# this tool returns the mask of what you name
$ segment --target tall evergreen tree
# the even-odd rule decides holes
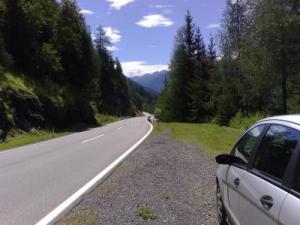
[[[185,19],[185,25],[178,31],[176,39],[175,48],[171,62],[170,68],[171,70],[171,79],[164,92],[163,92],[158,104],[161,110],[162,119],[180,121],[203,121],[207,114],[207,104],[209,100],[208,83],[209,77],[207,63],[206,50],[200,30],[193,22],[193,18],[188,10]]]
[[[29,0],[5,0],[6,4],[7,12],[4,25],[4,38],[7,45],[7,49],[12,55],[17,67],[28,75],[39,76],[43,75],[39,68],[47,67],[46,71],[52,70],[52,64],[54,72],[58,71],[60,68],[58,55],[52,44],[52,40],[55,32],[56,32],[56,19],[55,15],[57,10],[57,4],[55,0],[35,0],[37,1]],[[41,62],[44,66],[39,66],[40,60],[43,60]],[[39,58],[43,57],[43,59]]]
[[[189,101],[188,104],[189,108],[190,120],[195,122],[204,121],[208,115],[208,104],[210,97],[208,87],[209,78],[208,69],[208,64],[206,52],[206,48],[199,28],[197,28],[193,38],[193,59],[192,61],[194,65],[193,78],[189,81],[188,86]]]
[[[4,41],[3,33],[4,31],[3,26],[4,26],[6,10],[6,6],[4,0],[0,0],[0,66],[8,67],[12,62],[12,60],[11,55],[7,52],[6,48],[6,44]]]
[[[212,35],[210,35],[209,42],[207,49],[207,58],[209,63],[209,67],[214,67],[214,66],[216,62],[217,56],[216,49],[216,45],[214,39]]]

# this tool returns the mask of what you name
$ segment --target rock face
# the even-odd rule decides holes
[[[0,96],[0,141],[5,139],[10,127],[8,119],[6,115],[4,106],[3,101],[3,100]]]
[[[63,106],[58,106],[54,104],[51,100],[46,98],[42,98],[41,101],[42,106],[44,110],[43,114],[45,119],[48,122],[46,123],[48,127],[53,127],[62,129],[68,127],[76,125],[74,124],[82,123],[90,125],[96,124],[97,123],[95,117],[94,118],[94,113],[91,107],[88,103],[67,104]]]
[[[91,125],[96,123],[93,110],[88,102],[78,102],[61,106],[55,105],[49,98],[45,97],[39,98],[35,96],[10,90],[4,90],[0,89],[0,141],[5,139],[8,132],[11,128],[17,128],[28,132],[33,128],[41,129],[42,128],[57,128],[64,129],[79,123]],[[8,118],[8,113],[12,116]]]
[[[33,128],[44,128],[45,126],[45,120],[43,115],[43,111],[42,107],[38,98],[32,96],[19,93],[13,93],[10,97],[11,102],[11,106],[14,110],[14,114],[13,115],[16,128],[18,128],[28,132]]]

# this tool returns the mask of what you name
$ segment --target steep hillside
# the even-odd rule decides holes
[[[128,78],[129,92],[131,96],[131,98],[134,102],[134,105],[136,105],[140,111],[145,111],[151,113],[155,112],[154,111],[154,103],[157,97],[157,94],[150,90],[150,91],[134,81]]]
[[[134,81],[138,83],[144,87],[154,91],[155,92],[159,94],[162,92],[165,87],[165,83],[169,80],[170,76],[170,72],[166,70],[158,72],[157,72],[150,74],[146,74],[141,76],[137,76],[130,78]]]
[[[118,59],[113,57],[112,53],[108,50],[111,45],[110,40],[101,26],[97,29],[96,40],[92,40],[90,32],[82,15],[76,1],[63,0],[58,3],[56,0],[38,0],[32,1],[26,0],[22,1],[14,0],[0,0],[0,142],[6,139],[7,135],[16,130],[23,132],[29,132],[42,129],[50,130],[54,128],[64,130],[76,126],[85,126],[98,125],[101,117],[136,116],[139,112],[139,107],[135,105],[133,98],[135,90],[129,90],[128,82],[123,73],[121,65]]]

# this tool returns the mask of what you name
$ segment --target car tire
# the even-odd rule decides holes
[[[217,212],[217,217],[219,225],[229,225],[227,221],[227,217],[226,212],[224,207],[221,193],[220,188],[218,183],[217,186],[216,196]]]

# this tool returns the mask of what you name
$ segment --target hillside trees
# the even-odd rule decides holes
[[[248,22],[244,29],[244,36],[242,36],[241,55],[239,61],[242,72],[244,78],[243,97],[241,102],[245,112],[263,111],[269,114],[285,114],[290,111],[294,111],[295,104],[298,104],[293,100],[297,99],[297,90],[294,94],[295,83],[290,81],[296,81],[299,76],[299,43],[300,39],[299,32],[299,2],[286,0],[279,1],[263,0],[265,1],[248,1],[245,7],[246,9],[245,14]],[[288,103],[294,102],[294,107],[293,105]]]
[[[97,37],[95,41],[98,57],[101,63],[100,65],[101,77],[100,85],[102,105],[103,109],[106,113],[120,115],[134,115],[134,107],[132,102],[129,98],[133,97],[129,95],[129,93],[127,81],[123,73],[121,64],[118,59],[113,60],[111,53],[107,49],[111,44],[109,39],[106,35],[102,27],[98,27]]]
[[[12,60],[10,55],[8,53],[6,49],[6,45],[5,44],[3,35],[4,29],[5,16],[6,10],[6,6],[4,0],[0,0],[0,67],[1,65],[5,67],[9,66],[12,62],[10,61]]]
[[[5,113],[15,112],[10,116],[12,125],[17,125],[16,121],[28,124],[26,131],[30,130],[31,125],[44,128],[45,122],[51,127],[63,128],[79,123],[86,123],[90,124],[95,122],[94,114],[134,115],[139,111],[135,105],[136,101],[132,101],[132,94],[129,94],[127,81],[124,77],[120,62],[114,59],[108,50],[109,40],[101,29],[101,38],[97,39],[96,43],[93,43],[90,31],[79,8],[74,0],[64,0],[60,1],[52,0],[0,0],[0,71],[1,77],[0,84],[6,84],[0,87],[0,92],[4,89],[10,89],[8,94],[0,94],[7,97],[5,104]],[[29,121],[40,118],[41,123],[35,125]],[[30,108],[28,103],[30,98],[36,107]],[[13,85],[6,85],[10,82],[4,79],[10,79]],[[16,105],[22,106],[16,110]],[[28,112],[22,114],[19,110]]]
[[[170,67],[171,73],[171,79],[166,88],[163,92],[158,102],[158,105],[162,119],[177,121],[203,121],[207,113],[209,98],[208,85],[207,81],[209,80],[208,67],[205,44],[204,44],[200,30],[193,22],[193,18],[188,11],[185,20],[185,25],[178,32]]]
[[[279,98],[276,102],[279,106],[277,110],[284,114],[288,112],[288,92],[293,90],[287,90],[290,88],[288,85],[289,80],[294,79],[296,75],[299,75],[299,56],[300,32],[299,34],[300,22],[299,8],[300,9],[299,1],[292,1],[286,0],[273,2],[273,1],[268,0],[254,6],[254,13],[253,17],[257,31],[259,31],[259,37],[264,43],[263,47],[273,69],[272,70],[273,76],[277,81],[274,86],[278,89]]]
[[[231,119],[237,114],[245,116],[259,112],[271,115],[300,112],[300,104],[299,82],[300,74],[300,55],[299,51],[300,41],[300,1],[288,0],[275,1],[271,0],[239,0],[235,1],[227,0],[219,36],[219,50],[220,56],[217,60],[213,40],[209,40],[209,45],[198,58],[194,58],[200,51],[190,51],[192,43],[201,43],[196,25],[188,25],[190,19],[186,19],[185,28],[179,31],[171,66],[172,79],[160,99],[158,106],[161,110],[162,118],[167,120],[203,122],[211,119],[223,125],[227,125]],[[167,97],[177,92],[176,99],[172,101]],[[186,56],[178,60],[178,52],[182,52]],[[181,109],[184,104],[189,110]],[[171,116],[176,114],[182,117]],[[188,12],[187,18],[191,18]],[[189,96],[184,99],[184,95]]]
[[[15,68],[32,76],[41,76],[41,72],[40,69],[44,66],[48,72],[53,62],[53,70],[60,70],[58,55],[53,45],[53,41],[55,33],[55,16],[57,9],[57,4],[55,0],[38,1],[24,0],[20,1],[16,0],[6,0],[6,14],[4,26],[4,32],[5,42],[7,46],[7,49],[11,54],[15,63]],[[43,66],[39,64],[39,60],[43,57],[41,63]]]

